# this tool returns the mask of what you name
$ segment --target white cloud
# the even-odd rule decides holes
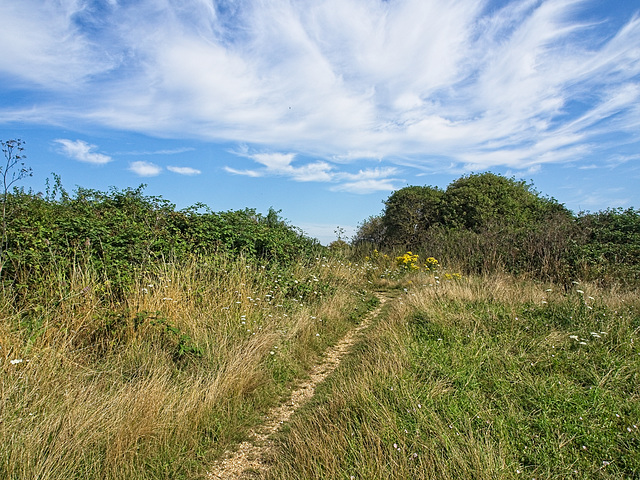
[[[162,171],[162,167],[150,162],[142,161],[134,161],[129,165],[129,170],[140,176],[145,177],[149,177],[158,176]]]
[[[78,95],[77,87],[83,84],[90,76],[106,72],[115,66],[117,56],[111,56],[96,50],[91,39],[81,33],[74,19],[83,9],[82,2],[71,0],[63,0],[56,2],[33,0],[22,0],[18,2],[0,2],[0,18],[4,18],[3,27],[0,31],[0,44],[4,46],[0,51],[0,72],[25,81],[39,85],[46,89],[74,91]]]
[[[318,161],[300,165],[294,165],[296,154],[270,153],[261,153],[251,154],[246,148],[235,152],[239,156],[251,159],[265,167],[259,170],[238,170],[226,165],[225,170],[230,173],[254,177],[275,176],[283,176],[299,182],[321,182],[339,184],[332,187],[332,191],[346,191],[354,193],[365,194],[381,191],[390,191],[395,189],[394,184],[398,179],[388,178],[400,172],[394,167],[387,167],[371,169],[362,169],[357,173],[342,172],[337,170],[335,165],[325,161]]]
[[[399,173],[398,169],[394,167],[386,167],[382,168],[368,169],[361,170],[355,174],[344,172],[339,173],[334,176],[340,183],[330,188],[333,191],[339,191],[360,194],[367,194],[382,191],[390,192],[397,189],[402,180],[395,178],[391,178]]]
[[[231,167],[226,166],[225,165],[224,170],[230,173],[238,175],[243,175],[256,178],[265,176],[264,172],[261,172],[253,170],[240,170],[231,168]]]
[[[185,167],[167,166],[167,170],[182,175],[192,176],[201,174],[202,172],[200,170],[189,167]]]
[[[262,168],[249,170],[225,168],[231,173],[255,176],[282,175],[297,181],[340,181],[333,163],[368,158],[433,167],[484,169],[498,165],[514,168],[579,159],[625,142],[640,142],[637,128],[640,124],[640,16],[630,16],[623,26],[602,18],[577,20],[589,4],[588,0],[530,0],[503,2],[468,0],[406,0],[369,2],[360,0],[320,0],[309,3],[284,0],[231,2],[224,5],[196,0],[173,2],[111,2],[99,11],[91,2],[27,0],[0,3],[0,13],[7,27],[0,32],[0,42],[10,47],[0,50],[0,79],[35,86],[34,101],[11,100],[0,111],[0,121],[30,121],[68,125],[78,121],[159,136],[247,143],[262,151],[288,151],[250,155]],[[324,160],[303,164],[295,159],[303,155]]]
[[[226,166],[225,170],[231,173],[255,177],[275,175],[288,177],[296,181],[305,182],[311,181],[324,182],[331,181],[334,174],[330,171],[334,168],[328,163],[323,161],[310,163],[299,166],[291,165],[297,155],[290,153],[257,153],[251,154],[246,151],[235,151],[237,155],[251,159],[265,167],[261,170],[239,170]]]
[[[283,171],[289,169],[291,162],[295,159],[295,154],[291,153],[284,154],[280,153],[257,153],[259,154],[249,155],[250,158],[263,165],[269,170],[274,171]]]
[[[399,188],[394,184],[393,180],[387,179],[364,179],[362,180],[342,183],[331,188],[332,191],[339,191],[360,194],[367,194],[382,191],[390,192]]]
[[[60,146],[59,151],[70,158],[83,162],[95,164],[105,164],[111,162],[112,158],[107,155],[92,151],[99,147],[95,145],[89,144],[81,140],[57,139],[53,141]]]

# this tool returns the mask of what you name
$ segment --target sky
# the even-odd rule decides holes
[[[57,173],[68,191],[80,187],[103,190],[146,185],[145,194],[162,196],[182,209],[201,201],[215,211],[253,208],[264,214],[273,206],[283,218],[325,244],[335,239],[339,227],[347,239],[367,217],[380,214],[391,192],[412,184],[443,187],[463,175],[488,171],[529,181],[544,195],[553,197],[575,212],[640,206],[640,0],[0,0],[0,140],[22,139],[33,176],[20,182],[23,187],[43,192],[46,179]]]

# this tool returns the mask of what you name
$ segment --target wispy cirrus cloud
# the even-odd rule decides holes
[[[166,168],[170,171],[181,175],[190,176],[199,175],[203,172],[200,170],[190,167],[167,166]]]
[[[114,160],[110,156],[93,151],[98,148],[98,147],[81,140],[57,139],[53,141],[58,145],[59,152],[70,158],[78,161],[100,165],[108,163]]]
[[[389,192],[398,188],[402,180],[395,177],[399,174],[399,170],[393,167],[378,168],[361,170],[356,173],[350,173],[344,172],[336,174],[335,178],[339,183],[331,188],[332,191],[339,191],[360,194],[366,194],[381,191]]]
[[[351,181],[345,182],[335,186],[331,187],[332,191],[348,192],[358,194],[367,194],[381,191],[386,192],[390,192],[398,188],[398,184],[392,179],[362,179],[364,180]]]
[[[37,106],[18,97],[0,107],[1,119],[66,124],[78,121],[165,137],[251,144],[263,151],[284,151],[322,159],[299,165],[288,154],[264,153],[253,157],[262,167],[245,171],[230,164],[227,172],[254,176],[283,175],[297,181],[337,181],[336,159],[346,162],[364,158],[443,169],[481,169],[499,165],[514,168],[579,160],[614,148],[621,141],[640,146],[640,15],[631,16],[622,22],[587,14],[588,0],[530,0],[503,2],[467,0],[400,0],[392,2],[365,2],[358,0],[320,0],[311,4],[278,0],[268,2],[248,1],[221,4],[190,0],[171,2],[93,2],[27,0],[0,4],[6,27],[0,34],[0,77],[2,85],[22,83],[36,93]],[[385,185],[384,179],[369,179],[372,187]]]
[[[323,182],[331,181],[333,175],[332,171],[334,167],[325,161],[313,162],[302,165],[292,165],[297,154],[291,153],[255,153],[253,154],[238,152],[239,156],[248,157],[264,167],[257,170],[238,170],[231,167],[225,167],[226,171],[231,173],[255,177],[268,176],[281,176],[288,177],[296,181],[306,182],[310,181]]]
[[[225,165],[224,170],[227,172],[232,174],[248,176],[250,177],[257,178],[265,176],[265,173],[260,171],[254,170],[245,170],[235,169],[231,167]]]
[[[32,84],[46,91],[55,91],[76,89],[89,80],[92,75],[99,75],[112,69],[118,63],[117,56],[107,55],[96,49],[91,37],[80,30],[75,20],[85,7],[79,1],[63,0],[54,3],[36,0],[26,0],[18,2],[0,2],[0,18],[6,19],[0,33],[0,44],[4,46],[0,51],[0,71],[22,86]]]

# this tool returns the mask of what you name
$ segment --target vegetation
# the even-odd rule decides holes
[[[192,478],[214,458],[240,439],[268,408],[288,392],[287,386],[304,375],[325,348],[343,335],[358,319],[370,294],[351,282],[360,275],[349,265],[324,258],[274,270],[240,257],[218,254],[178,263],[156,263],[156,272],[141,273],[133,281],[125,298],[112,294],[109,283],[88,266],[76,264],[69,279],[51,265],[42,274],[38,292],[18,306],[16,290],[6,285],[0,300],[3,306],[0,333],[0,366],[3,378],[0,390],[0,437],[0,477],[8,479],[45,478],[93,478],[97,479],[148,478]]]
[[[215,213],[199,205],[177,212],[175,206],[163,198],[144,195],[143,187],[105,192],[79,188],[72,197],[61,186],[57,177],[54,186],[46,191],[46,195],[36,195],[17,190],[8,196],[5,203],[9,214],[6,222],[7,244],[3,280],[12,282],[21,296],[28,297],[34,286],[39,283],[43,271],[53,269],[64,279],[68,278],[79,263],[88,266],[99,276],[110,283],[110,292],[123,298],[134,284],[141,271],[152,270],[156,261],[183,262],[191,256],[217,253],[242,256],[253,262],[261,261],[270,268],[277,265],[290,266],[303,258],[312,257],[318,250],[317,241],[308,238],[280,218],[272,208],[265,217],[252,209]]]
[[[640,212],[632,208],[574,215],[554,199],[541,196],[530,184],[490,173],[465,176],[453,182],[444,191],[437,188],[413,186],[396,191],[386,200],[383,215],[368,218],[361,226],[352,243],[361,251],[369,251],[375,248],[394,251],[409,250],[434,256],[456,265],[466,273],[506,272],[560,283],[566,286],[579,279],[599,282],[604,285],[636,285],[640,279]]]
[[[146,196],[143,187],[102,192],[80,188],[70,195],[55,175],[43,194],[28,193],[12,184],[30,172],[22,163],[22,143],[3,142],[6,157],[0,284],[0,479],[172,479],[205,477],[208,465],[247,435],[269,408],[282,402],[326,350],[378,303],[373,293],[392,299],[347,359],[279,435],[269,479],[534,478],[639,478],[640,410],[637,386],[640,381],[640,303],[637,292],[640,222],[637,209],[573,215],[552,199],[543,198],[527,184],[489,174],[465,176],[444,190],[415,186],[395,192],[387,201],[384,215],[366,220],[352,246],[340,237],[327,249],[282,220],[273,208],[264,216],[251,209],[216,213],[201,205],[180,211],[163,198]]]
[[[640,280],[640,210],[630,208],[626,209],[611,209],[601,212],[580,215],[577,219],[577,223],[581,237],[577,240],[573,252],[573,262],[579,275],[588,280],[609,284],[614,284],[624,280],[638,284]]]
[[[400,297],[389,308],[318,395],[293,420],[281,437],[268,479],[413,479],[576,478],[580,479],[637,478],[640,474],[640,396],[637,387],[640,376],[640,302],[637,295],[604,292],[591,285],[576,285],[569,291],[497,275],[437,281],[438,276],[421,270],[388,284]]]

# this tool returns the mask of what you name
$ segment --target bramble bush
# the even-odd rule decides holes
[[[321,247],[316,240],[308,238],[299,230],[289,225],[271,208],[266,216],[249,209],[214,213],[200,205],[177,211],[175,205],[160,197],[144,195],[144,186],[120,190],[113,188],[108,192],[79,188],[72,196],[61,189],[58,180],[56,188],[44,195],[17,189],[7,195],[6,205],[9,213],[6,220],[7,243],[5,253],[6,260],[2,274],[2,281],[11,283],[23,292],[31,291],[39,281],[41,273],[55,267],[61,282],[66,282],[76,265],[89,265],[111,284],[111,292],[122,295],[130,287],[137,272],[150,268],[158,260],[179,262],[193,255],[205,255],[217,252],[245,257],[250,261],[261,262],[271,268],[290,265],[303,259],[312,257]]]

